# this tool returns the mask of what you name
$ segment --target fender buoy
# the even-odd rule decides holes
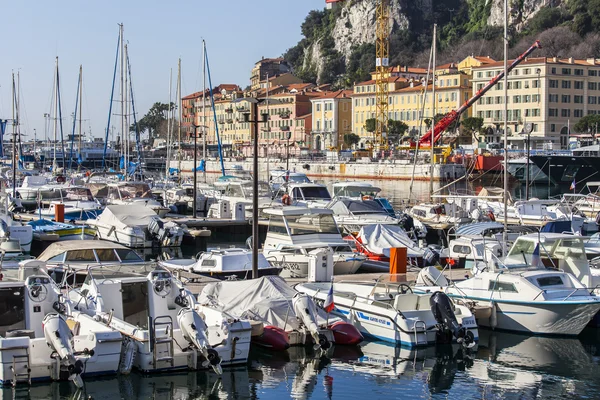
[[[288,194],[284,194],[282,197],[281,201],[283,205],[288,205],[288,206],[292,204],[292,200],[290,196]]]

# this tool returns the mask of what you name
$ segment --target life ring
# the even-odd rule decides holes
[[[64,183],[66,182],[66,178],[64,176],[60,175],[56,177],[56,182],[59,183]]]
[[[292,204],[292,200],[290,196],[288,194],[284,194],[282,197],[281,201],[283,205],[288,205],[288,206]]]

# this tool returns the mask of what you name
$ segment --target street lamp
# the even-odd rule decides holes
[[[250,98],[246,98],[243,100],[250,101],[255,120],[250,120],[251,113],[250,111],[244,112],[242,114],[246,123],[252,123],[254,128],[253,155],[253,197],[252,202],[253,206],[252,215],[252,276],[254,279],[258,278],[258,252],[259,248],[258,243],[259,239],[258,224],[258,153],[258,144],[259,130],[258,126],[259,122],[266,123],[268,120],[268,114],[266,113],[261,114],[263,120],[259,121],[257,118],[258,114],[258,100]]]

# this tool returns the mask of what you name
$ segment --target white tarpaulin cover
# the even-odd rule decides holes
[[[97,218],[97,222],[102,225],[109,226],[113,226],[117,229],[122,229],[128,226],[138,226],[147,227],[151,220],[159,217],[152,208],[142,206],[138,204],[132,204],[130,205],[109,205],[104,210]]]
[[[421,249],[419,249],[402,228],[396,225],[389,225],[375,224],[363,226],[359,232],[358,237],[367,250],[376,254],[382,254],[389,257],[391,248],[406,247],[408,257],[422,257],[424,253]]]
[[[279,276],[266,276],[258,279],[239,281],[223,281],[206,285],[198,297],[199,303],[211,305],[238,318],[262,321],[274,326],[290,331],[299,328],[299,322],[296,316],[292,302],[293,298],[298,292],[292,288]],[[317,308],[318,318],[318,325],[326,323],[327,315],[322,309]],[[329,323],[340,319],[329,317]]]

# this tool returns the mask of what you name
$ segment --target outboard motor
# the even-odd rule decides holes
[[[466,328],[459,324],[454,313],[450,299],[445,293],[438,291],[433,293],[430,299],[430,306],[435,319],[438,323],[438,338],[440,342],[447,343],[451,341],[452,336],[456,338],[457,342],[462,344],[467,347],[475,346],[473,333],[467,330]]]
[[[84,368],[83,361],[75,359],[72,344],[72,334],[66,322],[63,317],[55,313],[47,314],[42,322],[46,343],[55,351],[61,362],[61,366],[65,366],[69,376],[69,380],[72,380],[77,387],[83,387],[83,382],[81,376]]]
[[[316,307],[313,301],[309,297],[309,296],[303,293],[297,293],[293,298],[293,307],[297,317],[306,327],[310,333],[315,343],[315,349],[321,348],[321,349],[326,350],[330,348],[331,344],[325,335],[320,333],[316,319]]]
[[[181,308],[177,316],[177,320],[183,336],[191,345],[199,350],[205,359],[205,360],[202,364],[203,367],[207,367],[210,365],[217,374],[222,374],[221,359],[217,351],[210,347],[206,334],[207,326],[201,317],[193,310],[187,307],[185,308]]]

